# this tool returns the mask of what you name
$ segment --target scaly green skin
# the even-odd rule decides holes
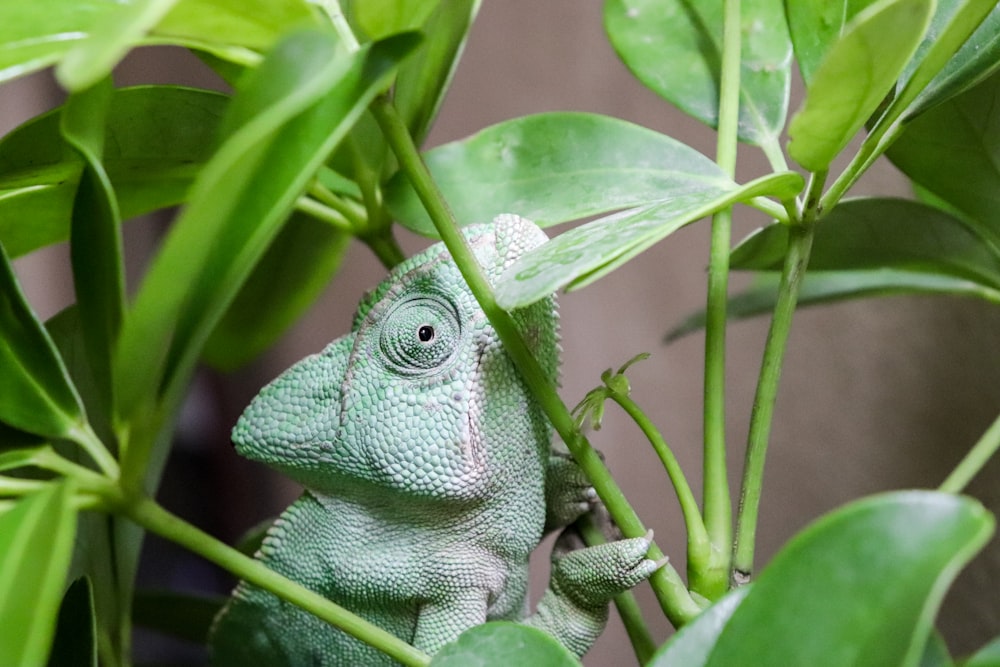
[[[573,519],[586,509],[591,491],[573,479],[574,471],[550,453],[550,429],[446,250],[439,244],[401,264],[359,307],[352,333],[331,343],[322,353],[304,359],[266,386],[239,420],[232,437],[239,453],[277,469],[304,485],[306,492],[272,526],[257,557],[275,570],[298,581],[431,654],[469,628],[489,620],[519,620],[525,616],[529,556],[546,529]],[[210,641],[215,665],[393,665],[387,656],[269,593],[242,582],[216,622]],[[610,597],[649,576],[657,565],[643,558],[649,541],[641,538],[604,545],[612,559],[588,549],[557,555],[553,586],[527,622],[550,632],[578,654],[585,652],[603,628]],[[523,253],[546,239],[536,225],[515,216],[500,216],[493,224],[472,227],[465,233],[491,281]],[[551,298],[514,314],[542,365],[555,378],[558,371],[557,315]]]

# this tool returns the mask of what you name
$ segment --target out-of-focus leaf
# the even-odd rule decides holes
[[[150,591],[138,590],[133,601],[133,620],[138,625],[174,637],[201,644],[205,644],[213,620],[228,599],[222,596],[207,596],[169,591]]]
[[[176,222],[140,288],[120,339],[115,369],[119,392],[119,415],[127,419],[175,391],[190,372],[206,340],[274,238],[311,177],[376,94],[385,89],[398,62],[414,45],[409,35],[366,46],[351,55],[344,52],[332,32],[307,30],[286,37],[252,74],[233,101],[223,126],[228,138],[201,173],[192,190],[188,206]],[[149,452],[130,446],[123,462],[123,475],[145,475]]]
[[[1000,73],[996,73],[978,85],[914,118],[901,136],[888,151],[888,156],[907,176],[969,218],[968,223],[976,226],[978,232],[1000,253],[1000,174],[996,167],[996,157],[1000,152],[1000,117],[995,110],[1000,109]]]
[[[489,221],[500,213],[516,213],[543,226],[701,192],[719,193],[734,186],[716,164],[690,147],[657,132],[610,117],[579,113],[546,113],[511,120],[489,127],[466,139],[438,147],[425,154],[426,163],[460,224]],[[407,180],[399,173],[388,186],[387,203],[400,223],[421,234],[435,236],[433,226]]]
[[[942,636],[937,632],[931,632],[926,643],[923,653],[917,667],[954,667],[955,663],[952,659],[947,646]]]
[[[227,101],[225,96],[211,92],[171,86],[144,86],[117,90],[112,97],[104,130],[103,164],[117,196],[122,216],[127,218],[182,202],[195,175],[215,144],[216,130]],[[82,169],[82,159],[62,140],[59,127],[61,108],[33,119],[7,135],[0,142],[0,238],[12,257],[18,257],[40,247],[68,239],[73,201]]]
[[[809,266],[813,270],[894,269],[957,278],[973,282],[995,291],[1000,288],[1000,256],[980,237],[959,220],[942,211],[918,202],[898,199],[862,198],[842,202],[817,224]],[[734,268],[760,270],[780,269],[787,243],[788,227],[776,223],[756,232],[742,242],[732,251],[731,264]]]
[[[996,521],[979,503],[969,498],[929,491],[908,491],[880,495],[856,501],[818,520],[787,543],[755,581],[752,588],[723,629],[706,667],[740,664],[749,656],[760,665],[809,665],[813,667],[916,666],[925,647],[935,613],[955,574],[987,542]]]
[[[266,349],[311,306],[338,270],[351,236],[327,224],[302,214],[295,214],[284,226],[250,276],[206,343],[204,358],[215,367],[229,371],[244,365]]]
[[[491,622],[468,629],[454,642],[446,645],[432,657],[430,667],[508,667],[519,664],[535,667],[580,667],[581,663],[564,647],[547,633],[529,626],[508,622]]]
[[[752,585],[747,585],[733,590],[699,615],[695,620],[684,626],[666,643],[657,652],[646,667],[673,667],[678,664],[687,667],[704,667],[720,634],[733,613],[749,592]]]
[[[0,633],[0,665],[42,665],[46,661],[55,629],[59,607],[72,552],[76,521],[72,489],[66,482],[49,484],[45,489],[19,500],[12,509],[0,514],[0,615],[7,631]]]
[[[929,22],[934,4],[933,0],[880,0],[856,15],[847,25],[842,35],[829,49],[814,76],[802,107],[792,119],[789,128],[790,142],[787,150],[793,159],[810,171],[823,171],[856,134],[894,86],[897,78],[920,42]]]
[[[784,0],[785,10],[796,59],[803,79],[808,87],[811,83],[817,69],[830,48],[842,35],[846,25],[859,12],[877,0]]]
[[[844,300],[905,294],[937,294],[980,298],[1000,305],[1000,290],[951,276],[885,269],[872,270],[808,271],[801,284],[797,302],[799,307],[826,304]],[[728,301],[727,316],[734,319],[742,319],[771,313],[776,305],[780,274],[775,271],[757,273],[749,287],[732,296]],[[667,343],[705,327],[705,310],[700,310],[681,321],[664,336]]]
[[[713,127],[717,126],[723,28],[723,0],[609,0],[605,5],[604,20],[612,45],[633,74],[648,87],[690,115]],[[753,144],[777,146],[778,137],[783,128],[787,110],[792,48],[781,3],[775,0],[751,0],[741,2],[742,45],[740,81],[741,88],[739,134],[741,140]]]
[[[399,33],[418,29],[425,24],[429,16],[441,6],[449,4],[440,0],[352,0],[346,3],[345,11],[354,27],[359,30],[369,40],[378,40]]]
[[[436,3],[434,10],[422,25],[423,40],[416,52],[401,65],[394,89],[394,104],[405,122],[415,142],[419,145],[426,136],[448,88],[466,41],[469,30],[481,4],[480,0],[452,0],[445,2]],[[359,5],[364,6],[370,3],[362,1]]]
[[[47,667],[97,667],[98,663],[95,614],[92,586],[89,577],[80,577],[71,584],[64,596],[59,611],[57,627]]]
[[[1000,667],[1000,637],[999,636],[960,664],[964,667]]]
[[[764,177],[743,186],[731,185],[681,189],[672,197],[670,189],[662,191],[661,196],[670,197],[646,206],[627,210],[580,226],[564,233],[524,255],[501,275],[495,287],[497,302],[502,308],[509,309],[525,306],[549,295],[561,288],[576,289],[597,280],[685,225],[710,215],[714,212],[757,196],[773,195],[779,198],[791,197],[802,188],[803,180],[797,173],[785,172]]]
[[[61,130],[64,137],[85,162],[73,206],[71,230],[71,260],[75,293],[90,365],[98,388],[104,415],[112,406],[111,355],[121,324],[124,307],[124,272],[119,210],[113,189],[102,162],[105,139],[106,118],[113,88],[110,79],[105,79],[103,83],[71,96],[64,107],[61,119]]]
[[[0,369],[0,420],[17,429],[53,439],[74,437],[83,426],[84,418],[80,400],[69,378],[65,367],[49,336],[32,311],[21,290],[5,252],[0,243]]]

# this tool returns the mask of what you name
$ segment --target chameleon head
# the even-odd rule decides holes
[[[351,333],[333,342],[321,353],[305,358],[265,387],[247,409],[232,432],[239,453],[279,469],[314,491],[347,497],[372,496],[361,489],[379,488],[388,500],[398,490],[407,498],[483,499],[527,472],[540,483],[549,445],[549,429],[447,251],[439,243],[400,265],[360,304]],[[503,215],[488,224],[469,227],[464,233],[491,283],[523,253],[547,240],[535,224],[513,215]],[[515,312],[515,318],[544,368],[555,377],[558,364],[557,322],[552,298]]]

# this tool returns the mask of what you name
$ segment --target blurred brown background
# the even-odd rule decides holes
[[[907,297],[848,303],[799,311],[789,345],[767,469],[758,552],[761,565],[806,522],[850,499],[880,490],[936,486],[1000,410],[1000,311],[975,301]],[[620,117],[667,133],[712,156],[715,132],[686,117],[640,85],[617,59],[604,36],[598,1],[485,2],[429,145],[457,139],[502,120],[539,111],[584,110]],[[666,347],[661,341],[665,331],[704,302],[708,226],[703,222],[683,230],[600,282],[561,299],[564,347],[564,400],[572,406],[599,381],[600,372],[647,350],[653,357],[632,368],[633,397],[652,413],[697,488],[700,474],[702,336],[692,335]],[[381,279],[384,271],[365,246],[352,247],[343,270],[317,306],[265,358],[232,376],[200,373],[187,407],[163,490],[164,504],[230,541],[261,518],[277,514],[298,492],[289,484],[235,456],[228,444],[227,430],[259,387],[299,358],[347,331],[358,297]],[[592,437],[633,503],[679,571],[684,571],[683,531],[674,496],[654,455],[628,421],[610,409],[603,429]],[[1000,632],[1000,543],[996,539],[961,577],[946,601],[939,623],[953,652],[967,652]],[[728,426],[733,488],[738,489],[748,415],[767,323],[762,319],[732,325],[729,338]],[[65,248],[52,248],[20,260],[16,266],[40,315],[49,316],[72,300]],[[196,60],[182,53],[159,49],[137,53],[118,71],[118,84],[177,81],[207,85],[211,79]],[[153,542],[143,576],[160,586],[229,586],[198,560]],[[0,95],[0,130],[5,131],[60,99],[47,74],[7,84]],[[621,625],[613,618],[607,633],[585,660],[590,667],[633,663]],[[881,163],[852,193],[907,196],[907,182],[888,163]],[[153,221],[126,230],[133,281],[163,224]],[[972,492],[995,510],[1000,509],[1000,461],[995,461],[973,485]],[[758,150],[741,147],[739,180],[766,174],[768,168]],[[637,591],[659,639],[669,634],[647,589]],[[735,238],[766,222],[758,213],[738,209]],[[151,637],[136,642],[153,658],[168,650]],[[544,586],[547,548],[539,551],[538,586]],[[408,252],[424,246],[424,240],[408,236],[402,239]]]

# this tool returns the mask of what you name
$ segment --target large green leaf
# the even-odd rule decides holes
[[[301,214],[295,214],[284,226],[250,276],[206,343],[204,357],[212,365],[223,370],[233,370],[247,363],[269,347],[310,306],[326,287],[340,265],[351,236],[325,223]]]
[[[661,192],[661,200],[652,204],[618,213],[580,226],[564,233],[524,255],[501,276],[496,285],[497,302],[505,309],[517,308],[534,302],[564,287],[571,289],[582,287],[605,275],[682,227],[738,202],[765,195],[789,198],[800,190],[803,184],[802,177],[792,171],[767,176],[742,186],[722,182]]]
[[[426,163],[460,224],[488,221],[500,213],[514,213],[530,219],[543,226],[662,200],[681,193],[718,192],[732,187],[732,183],[712,161],[686,145],[657,132],[610,117],[583,113],[546,113],[511,120],[489,127],[466,139],[438,147],[425,154]],[[395,217],[409,228],[427,236],[435,236],[434,228],[406,179],[399,173],[390,184],[386,199]]]
[[[935,492],[911,491],[880,495],[854,502],[820,519],[791,540],[766,567],[722,631],[706,666],[741,665],[749,655],[760,665],[809,665],[813,667],[915,666],[923,652],[938,605],[956,573],[985,544],[993,530],[994,518],[973,499]]]
[[[293,28],[320,22],[317,11],[305,0],[164,0],[120,2],[113,0],[32,0],[28,2],[0,2],[0,82],[58,63],[70,52],[75,52],[62,75],[73,88],[81,88],[101,78],[127,49],[140,44],[174,44],[205,50],[219,57],[245,63],[259,59],[258,53],[270,48],[279,36]]]
[[[84,418],[80,400],[68,376],[64,365],[50,338],[25,299],[2,245],[0,243],[0,369],[0,421],[23,431],[54,439],[72,437],[83,427]]]
[[[103,163],[117,197],[122,216],[126,218],[182,202],[195,175],[216,142],[216,131],[228,98],[216,93],[172,86],[145,86],[116,90],[111,100],[104,132]],[[13,258],[68,238],[73,201],[82,169],[82,159],[62,139],[59,126],[61,108],[33,119],[7,135],[0,142],[0,238]]]
[[[192,191],[189,204],[175,224],[143,282],[122,332],[115,366],[121,416],[129,419],[140,406],[151,407],[164,395],[169,395],[190,372],[204,343],[275,236],[306,184],[375,95],[386,87],[396,64],[414,45],[410,36],[395,37],[346,55],[332,32],[310,30],[295,33],[284,39],[250,77],[234,99],[224,125],[229,131],[227,140],[203,170]],[[131,446],[126,455],[124,474],[139,475],[145,467],[148,453]]]
[[[862,198],[842,202],[817,225],[809,267],[815,270],[850,270],[893,269],[961,279],[995,290],[1000,289],[1000,256],[980,237],[959,220],[940,210],[918,202],[900,199]],[[787,243],[788,227],[774,223],[748,237],[732,252],[731,263],[736,269],[775,270],[781,267]]]
[[[111,356],[121,325],[124,307],[124,271],[119,209],[112,185],[102,162],[105,139],[106,118],[113,87],[108,78],[103,83],[71,96],[64,107],[61,119],[62,135],[85,162],[73,205],[70,246],[74,288],[90,365],[96,381],[105,415],[112,405]]]
[[[845,27],[856,14],[877,0],[783,0],[790,34],[800,72],[807,86],[811,84],[816,71],[830,48],[843,34]]]
[[[723,0],[608,0],[605,4],[604,22],[612,44],[628,68],[649,88],[695,118],[713,127],[717,127],[723,31]],[[740,80],[741,89],[739,127],[740,140],[754,144],[776,144],[784,125],[787,110],[792,48],[781,4],[778,0],[744,0],[741,4],[742,44]]]
[[[72,490],[67,483],[53,483],[42,490],[24,498],[0,516],[0,613],[5,629],[0,635],[0,665],[41,665],[45,663],[55,629],[57,616],[72,552],[76,521]]]
[[[824,171],[854,136],[893,88],[897,78],[919,44],[929,22],[934,4],[933,0],[880,0],[855,15],[847,25],[842,35],[828,50],[813,78],[802,107],[793,118],[789,127],[789,155],[809,171]]]
[[[525,625],[508,622],[492,622],[468,629],[454,642],[443,647],[432,658],[430,667],[508,667],[519,664],[535,667],[579,667],[581,663],[563,646],[545,632]]]
[[[914,118],[888,152],[890,159],[912,179],[954,208],[967,215],[978,230],[1000,253],[1000,114],[1000,73],[996,73],[980,84]]]
[[[808,271],[803,279],[797,301],[799,307],[825,304],[844,300],[904,294],[933,294],[974,297],[1000,305],[1000,290],[948,275],[884,269],[871,270]],[[727,316],[736,320],[771,313],[777,301],[780,273],[776,271],[756,273],[750,286],[728,299]],[[666,333],[665,340],[669,342],[705,327],[705,311],[701,310],[687,317]]]
[[[666,643],[660,647],[646,667],[673,667],[678,664],[687,667],[704,667],[719,636],[728,621],[751,589],[751,584],[731,591],[698,616],[695,620],[684,626]]]

